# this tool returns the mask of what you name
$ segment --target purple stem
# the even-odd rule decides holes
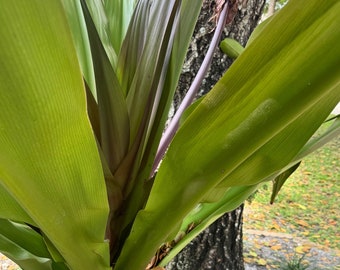
[[[228,2],[227,0],[220,14],[216,28],[213,37],[206,55],[202,64],[194,80],[181,104],[161,139],[155,158],[151,174],[153,176],[156,170],[166,151],[179,127],[179,121],[184,111],[193,101],[209,68],[212,60],[214,52],[220,39],[225,23],[228,11]]]

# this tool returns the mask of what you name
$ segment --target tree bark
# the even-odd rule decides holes
[[[233,211],[224,215],[203,232],[196,238],[179,254],[166,267],[167,270],[205,270],[209,269],[224,270],[229,269],[236,270],[240,270],[244,269],[243,257],[242,234],[242,220],[243,206],[241,206]],[[176,110],[184,96],[197,72],[203,60],[210,43],[215,25],[215,23],[212,19],[216,4],[215,1],[205,0],[197,23],[180,80],[178,89],[175,95],[175,100],[174,105]],[[262,11],[266,0],[238,0],[237,13],[233,21],[225,27],[222,38],[230,37],[238,41],[244,46],[261,17]],[[212,65],[206,77],[202,83],[199,96],[209,91],[232,63],[232,60],[225,55],[217,48],[213,58]]]
[[[270,0],[268,5],[268,9],[264,16],[263,20],[265,20],[265,19],[270,17],[271,16],[275,13],[276,0]]]

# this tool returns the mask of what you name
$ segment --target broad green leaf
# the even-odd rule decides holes
[[[60,270],[68,269],[65,264],[54,262],[51,257],[44,242],[44,240],[42,236],[31,228],[26,225],[12,222],[4,219],[0,219],[0,251],[16,262],[22,269],[45,269],[52,270],[62,269]]]
[[[139,212],[122,252],[122,257],[128,258],[127,254],[136,254],[151,258],[155,250],[172,235],[181,221],[200,201],[212,189],[237,169],[242,171],[243,163],[249,159],[257,159],[257,166],[252,168],[252,173],[256,176],[258,170],[261,178],[272,173],[288,164],[308,140],[308,135],[298,134],[296,140],[285,141],[283,132],[288,134],[296,128],[296,122],[306,117],[309,121],[301,124],[308,130],[307,134],[313,133],[340,99],[339,85],[340,71],[337,66],[340,55],[340,48],[333,46],[340,41],[339,17],[340,3],[335,0],[319,5],[319,1],[292,1],[276,16],[272,20],[252,43],[247,48],[214,88],[202,101],[188,118],[176,135],[159,170],[145,209]],[[242,178],[231,178],[229,185],[254,185],[262,179],[247,179],[243,172]],[[313,111],[316,123],[309,129],[310,119],[305,115],[320,103],[322,104],[318,110],[319,116]],[[266,157],[273,150],[283,151],[274,159]],[[134,268],[134,263],[124,260],[119,263],[128,268]],[[267,172],[261,174],[263,164]],[[265,156],[257,156],[257,150]],[[290,153],[286,158],[282,153]],[[137,256],[136,261],[144,260]]]
[[[24,209],[12,196],[2,185],[1,186],[2,181],[0,178],[0,218],[14,220],[20,222],[24,222],[32,225],[36,225],[34,221],[31,218],[26,212]]]
[[[127,38],[124,43],[124,49],[134,42],[136,39],[129,40],[131,31],[135,31],[134,24],[148,25],[144,43],[138,64],[135,71],[132,70],[134,73],[132,83],[127,94],[127,103],[130,120],[130,147],[129,152],[124,161],[114,176],[119,179],[124,175],[126,180],[127,184],[125,188],[125,196],[128,196],[135,187],[136,179],[147,143],[151,132],[163,91],[167,71],[171,54],[171,49],[175,32],[179,5],[178,1],[173,1],[169,3],[158,1],[151,4],[150,16],[144,16],[143,12],[146,12],[144,4],[147,8],[150,3],[142,1],[141,14],[135,13],[127,34]],[[129,66],[123,73],[129,74],[131,70]],[[142,31],[138,26],[136,31]],[[161,21],[161,24],[155,23]],[[139,18],[138,15],[143,15]]]
[[[182,249],[199,233],[213,222],[220,216],[215,213],[222,214],[232,210],[244,201],[252,192],[256,190],[258,185],[253,186],[233,187],[228,189],[220,200],[214,203],[199,204],[183,221],[180,231],[175,239],[180,237],[180,241],[176,244],[170,252],[161,263],[161,265],[165,265]],[[275,198],[278,193],[289,176],[299,167],[302,158],[323,146],[326,143],[340,134],[340,121],[339,117],[334,117],[329,120],[334,120],[333,124],[322,134],[313,138],[306,144],[295,158],[291,162],[291,167],[277,174],[277,176],[266,179],[268,182],[271,178],[275,178],[274,181],[271,199],[272,204]],[[194,228],[188,233],[185,232],[194,223]],[[211,210],[219,207],[220,205],[219,211]],[[221,190],[225,188],[226,187],[221,187]],[[213,190],[211,193],[214,194]]]
[[[295,162],[301,161],[302,159],[303,158],[321,147],[326,144],[326,143],[339,136],[340,134],[340,115],[336,115],[338,116],[332,117],[324,122],[327,122],[333,119],[333,122],[331,126],[323,133],[318,136],[311,138],[294,159]]]
[[[70,27],[78,58],[78,59],[84,78],[88,85],[95,99],[97,98],[92,58],[88,36],[85,21],[83,14],[80,0],[62,0],[62,2]]]
[[[14,261],[21,267],[24,269],[48,270],[53,270],[51,261],[47,258],[42,258],[34,255],[30,253],[24,249],[2,235],[0,233],[0,251],[9,258]]]
[[[123,47],[120,60],[122,65],[118,71],[118,75],[124,75],[121,79],[123,88],[126,90],[130,121],[130,150],[114,175],[114,178],[119,179],[120,183],[127,183],[124,187],[124,197],[127,197],[128,202],[123,205],[122,226],[120,236],[122,242],[125,238],[131,222],[134,218],[137,211],[143,206],[143,197],[147,195],[144,188],[144,181],[149,178],[150,172],[148,173],[147,178],[142,179],[138,182],[137,176],[149,136],[152,129],[155,117],[161,98],[169,63],[176,25],[178,17],[178,1],[173,1],[169,3],[159,1],[151,3],[147,1],[141,3],[137,7],[132,19]],[[125,52],[130,53],[131,45],[136,54],[124,54]],[[132,79],[130,86],[129,84],[130,74]],[[143,26],[146,26],[146,34]],[[118,229],[112,229],[114,232]],[[138,62],[137,66],[133,65]]]
[[[118,53],[120,52],[123,41],[131,18],[133,13],[136,0],[117,0],[113,1],[109,0],[105,0],[104,3],[104,8],[108,19],[108,35],[114,50]]]
[[[108,219],[108,224],[107,235],[110,235],[111,252],[115,246],[119,245],[118,240],[120,225],[120,220],[117,220],[117,209],[119,212],[123,201],[123,190],[125,185],[125,181],[128,177],[129,170],[120,177],[112,177],[124,159],[127,153],[129,145],[129,137],[130,133],[129,120],[125,98],[120,85],[111,65],[89,13],[86,4],[83,3],[84,14],[89,35],[92,54],[94,57],[93,62],[95,71],[98,106],[89,92],[87,90],[88,111],[91,122],[98,140],[98,148],[100,153],[105,176],[105,180],[110,209],[110,213]]]
[[[146,41],[147,28],[149,24],[150,8],[150,1],[138,1],[130,21],[129,27],[128,29],[120,51],[117,68],[117,76],[119,80],[126,97],[129,91],[136,72],[137,67],[140,61],[144,48]]]
[[[163,128],[168,117],[168,113],[174,93],[176,89],[182,66],[186,55],[186,51],[184,48],[188,47],[200,9],[202,2],[192,5],[191,1],[185,0],[181,2],[180,17],[174,39],[170,61],[164,84],[161,90],[162,92],[158,106],[153,112],[154,118],[153,123],[150,127],[149,137],[146,141],[145,149],[144,151],[137,178],[136,183],[130,195],[125,211],[126,215],[124,220],[124,227],[130,225],[137,212],[144,204],[149,193],[152,180],[145,181],[150,178],[150,174],[152,170],[154,159],[163,130]]]
[[[167,256],[161,261],[160,265],[163,266],[167,264],[174,256],[194,239],[197,235],[214,222],[220,217],[224,214],[233,210],[242,204],[258,187],[258,184],[253,186],[233,187],[227,190],[222,198],[218,202],[214,203],[205,203],[197,205],[194,210],[184,219],[179,232],[176,238],[179,238],[179,240],[174,246]]]
[[[179,126],[183,126],[182,125],[185,121],[196,108],[200,103],[203,100],[204,96],[201,96],[201,97],[195,100],[183,113],[180,120],[179,125]]]
[[[96,80],[99,119],[100,125],[100,133],[101,137],[98,139],[111,172],[114,173],[126,154],[129,146],[129,118],[126,104],[122,90],[104,49],[86,6],[83,4],[84,14],[89,34],[91,48],[93,57],[93,61]]]
[[[299,162],[293,166],[276,177],[275,178],[273,181],[273,185],[272,192],[271,196],[270,203],[273,204],[276,197],[284,184],[291,174],[295,172],[298,167],[300,166],[301,162]]]
[[[317,106],[313,106],[301,114],[277,134],[271,138],[268,142],[263,145],[223,179],[219,184],[223,186],[238,185],[260,182],[269,177],[275,172],[279,171],[293,160],[301,148],[305,145],[308,140],[315,132],[324,120],[329,114],[333,107],[337,102],[340,92],[340,88],[336,87],[333,91],[322,97],[317,101]]]
[[[192,5],[191,1],[185,0],[181,2],[180,13],[180,17],[174,39],[173,43],[171,56],[169,65],[162,91],[159,104],[157,109],[154,113],[154,119],[143,157],[139,177],[143,181],[143,179],[148,179],[153,165],[155,156],[165,123],[168,118],[168,114],[173,96],[176,89],[181,70],[186,54],[186,49],[189,45],[190,41],[200,9],[202,2]]]
[[[276,174],[272,175],[263,181],[268,181],[274,179],[282,174],[285,174],[295,166],[301,162],[303,158],[312,153],[323,146],[330,141],[340,135],[340,120],[339,116],[335,116],[335,118],[331,119],[331,120],[335,120],[334,121],[330,127],[323,133],[317,136],[313,136],[304,146],[300,151],[289,164],[280,171],[275,173]],[[324,121],[326,122],[330,120]]]
[[[110,18],[106,17],[111,14],[106,13],[105,5],[104,1],[100,0],[79,0],[82,4],[86,3],[99,36],[108,58],[114,70],[117,65],[119,51],[115,51],[115,50],[109,36],[109,22]]]
[[[26,250],[28,250],[33,254],[40,257],[49,258],[50,256],[43,239],[41,235],[28,226],[23,224],[17,223],[4,219],[0,219],[0,234],[15,243],[20,246]]]
[[[149,124],[146,120],[150,114],[150,110],[158,104],[158,96],[161,96],[161,88],[158,92],[159,81],[160,83],[163,67],[167,65],[166,57],[168,54],[169,41],[172,33],[175,29],[174,25],[177,11],[179,6],[179,0],[172,0],[167,2],[161,1],[157,1],[153,2],[150,8],[150,17],[148,21],[147,33],[145,37],[145,42],[142,53],[140,57],[140,61],[136,68],[136,72],[127,95],[127,102],[130,119],[130,128],[131,132],[130,139],[130,145],[139,140],[140,133],[145,134]],[[162,24],[156,23],[160,21],[164,22]]]
[[[266,26],[268,25],[270,21],[275,17],[273,16],[271,16],[265,20],[258,25],[251,34],[247,42],[246,46],[249,46],[252,42],[252,41],[256,39],[265,27]]]
[[[141,168],[140,178],[145,179],[149,177],[154,160],[155,153],[157,150],[160,138],[162,134],[165,123],[168,117],[168,113],[174,93],[176,89],[178,80],[183,62],[186,55],[186,50],[182,49],[189,47],[190,38],[193,32],[196,20],[200,10],[201,3],[194,6],[187,0],[181,2],[180,17],[174,39],[169,67],[166,75],[165,82],[162,88],[162,91],[158,108],[153,112],[154,120],[146,146]]]
[[[103,241],[108,211],[104,178],[94,136],[87,116],[84,86],[65,15],[60,1],[22,1],[10,2],[1,0],[0,27],[1,38],[0,45],[0,61],[1,65],[0,78],[0,173],[1,185],[27,213],[58,250],[71,269],[109,269],[108,245]]]

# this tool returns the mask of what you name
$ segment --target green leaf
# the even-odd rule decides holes
[[[96,29],[85,4],[83,4],[84,14],[88,30],[93,57],[93,61],[96,81],[98,108],[100,127],[100,133],[101,137],[98,139],[111,172],[114,173],[127,153],[129,145],[129,137],[130,133],[129,128],[129,119],[126,102],[120,85],[111,65]]]
[[[338,14],[340,5],[337,1],[329,1],[320,6],[318,1],[291,1],[265,28],[240,56],[211,92],[207,95],[183,124],[171,144],[158,172],[145,209],[139,212],[122,252],[122,256],[128,258],[127,254],[143,254],[142,256],[151,258],[156,249],[164,242],[172,236],[183,218],[203,199],[205,195],[221,183],[225,186],[253,185],[286,166],[294,157],[330,112],[340,98],[338,60],[340,56],[340,48],[333,46],[340,41],[339,18]],[[124,266],[128,268],[134,264],[124,259]],[[308,112],[312,112],[312,116],[308,117]],[[284,140],[288,135],[289,141]],[[143,260],[138,257],[137,261]]]
[[[18,264],[22,269],[53,270],[61,269],[60,270],[68,269],[64,263],[58,263],[52,260],[50,255],[47,249],[42,236],[31,228],[26,225],[12,222],[4,219],[0,219],[0,251]]]
[[[266,143],[257,150],[239,166],[219,183],[219,186],[224,185],[228,186],[233,185],[253,183],[260,182],[269,178],[273,178],[278,176],[277,173],[282,174],[282,168],[291,163],[294,159],[297,153],[305,144],[318,128],[322,122],[329,114],[332,109],[332,103],[335,104],[339,94],[339,89],[332,89],[334,90],[317,101],[317,106],[313,106],[300,115],[286,127],[273,137]]]
[[[220,43],[220,47],[223,52],[228,56],[231,58],[236,59],[244,50],[243,46],[235,40],[230,38],[226,38]]]
[[[189,45],[192,34],[194,30],[195,24],[200,11],[201,3],[198,3],[193,6],[191,1],[185,0],[181,2],[179,25],[178,23],[173,43],[171,56],[168,69],[165,80],[161,90],[161,94],[158,106],[153,112],[154,118],[153,124],[150,127],[149,137],[145,146],[145,150],[142,161],[137,181],[140,183],[144,183],[145,179],[149,179],[154,164],[155,154],[157,151],[160,139],[162,135],[165,124],[168,118],[168,114],[173,96],[176,89],[181,70],[186,54],[186,49]]]
[[[76,0],[84,3],[85,1],[88,8],[97,31],[108,58],[113,68],[116,69],[119,51],[115,51],[115,49],[112,44],[110,39],[109,26],[109,22],[111,18],[109,19],[107,11],[105,5],[105,3],[109,1],[95,0]],[[113,2],[120,1],[118,0]],[[120,29],[115,29],[118,30]]]
[[[92,58],[88,36],[85,21],[82,10],[81,5],[81,1],[77,0],[62,0],[62,2],[68,21],[70,27],[78,58],[79,63],[85,80],[89,87],[95,99],[97,98]]]
[[[130,89],[130,88],[143,52],[146,41],[147,29],[149,24],[150,8],[150,1],[138,1],[131,18],[129,26],[125,37],[123,41],[122,47],[120,52],[117,67],[117,76],[119,80],[126,97]]]
[[[126,215],[124,219],[124,227],[131,226],[131,223],[135,217],[137,212],[145,203],[145,198],[147,198],[149,193],[149,187],[152,180],[146,181],[150,176],[155,156],[165,123],[168,117],[168,113],[174,93],[176,89],[181,70],[186,54],[186,49],[189,45],[190,41],[201,7],[202,1],[193,5],[191,1],[187,0],[182,0],[180,10],[180,18],[174,38],[170,60],[166,74],[165,81],[161,81],[161,87],[157,91],[162,94],[157,94],[159,101],[158,107],[155,105],[152,112],[154,120],[148,127],[149,138],[145,138],[145,147],[138,173],[136,183],[133,188],[127,202],[125,211]],[[143,47],[145,37],[144,24],[150,15],[144,13],[145,11],[139,10],[140,14],[138,19],[133,19],[134,24],[131,24],[125,44],[121,55],[123,60],[124,52],[129,59],[124,61],[129,64],[123,73],[127,81],[130,80],[126,85],[130,84],[136,68],[131,63],[131,59],[135,59],[132,63],[137,63]],[[140,69],[141,75],[139,76],[144,76],[144,69]],[[156,7],[153,11],[162,13]],[[132,44],[129,46],[136,46],[134,50],[126,44]],[[132,38],[136,38],[134,42],[131,41]],[[148,50],[153,50],[151,45]],[[137,5],[137,9],[142,8]],[[129,76],[127,72],[131,72]],[[136,13],[134,16],[137,17]]]
[[[166,257],[161,261],[160,265],[163,266],[165,265],[177,254],[197,236],[202,231],[209,226],[224,214],[233,210],[242,204],[258,187],[258,185],[250,186],[234,187],[228,189],[219,201],[214,203],[205,203],[197,205],[194,210],[189,213],[182,222],[180,230],[175,239],[178,238],[180,239]],[[189,227],[193,224],[192,228]],[[188,228],[190,230],[188,233]]]
[[[294,173],[296,169],[300,166],[301,162],[299,162],[293,166],[276,177],[275,178],[273,181],[273,187],[271,196],[270,203],[273,204],[275,199],[282,187],[285,182],[289,177],[292,173]]]
[[[15,223],[11,221],[4,219],[0,219],[0,234],[23,248],[23,249],[28,250],[34,255],[40,257],[49,258],[50,256],[43,239],[41,235],[28,226],[23,224]]]
[[[326,120],[325,122],[327,122],[333,120],[333,122],[331,126],[324,132],[317,136],[315,136],[308,141],[306,145],[305,145],[294,159],[296,162],[300,161],[306,156],[317,150],[328,142],[340,135],[340,115],[338,115]]]
[[[127,97],[127,102],[130,119],[130,128],[131,132],[130,141],[130,148],[133,148],[135,144],[141,145],[140,148],[144,150],[153,122],[162,94],[169,62],[174,33],[176,29],[179,6],[179,1],[173,0],[168,2],[156,1],[151,3],[147,1],[143,2],[136,6],[136,11],[132,19],[123,47],[117,72]],[[130,54],[131,50],[136,53]],[[140,153],[138,159],[140,159]]]
[[[107,15],[108,21],[108,35],[110,39],[112,45],[115,51],[118,53],[120,52],[123,41],[126,34],[129,23],[131,19],[135,4],[136,0],[118,0],[112,1],[108,0],[104,2],[104,8]]]
[[[160,102],[164,102],[162,98],[165,81],[165,77],[168,69],[177,17],[178,5],[178,1],[172,1],[171,4],[159,1],[153,3],[149,8],[150,2],[140,2],[141,5],[137,5],[136,12],[133,17],[123,48],[131,48],[130,45],[137,53],[136,55],[132,54],[132,59],[128,54],[124,56],[124,49],[121,54],[123,61],[129,61],[124,63],[121,70],[123,75],[133,77],[127,93],[127,102],[130,119],[130,147],[129,152],[126,158],[115,175],[115,177],[119,178],[128,171],[129,180],[124,190],[127,197],[135,187],[136,179],[145,150],[148,143]],[[146,25],[147,30],[145,35],[141,26]],[[140,185],[136,192],[141,192]],[[144,178],[140,184],[142,185],[146,179]],[[137,67],[132,63],[138,63]],[[155,23],[162,20],[162,23]],[[164,15],[166,19],[161,19]],[[141,205],[138,201],[137,205]]]
[[[294,166],[298,166],[303,158],[312,153],[323,146],[328,142],[340,135],[340,120],[339,116],[334,116],[336,117],[332,117],[324,122],[325,123],[331,120],[335,120],[334,121],[331,126],[324,132],[317,136],[313,136],[303,147],[290,163],[279,172],[278,172],[264,180],[268,181],[272,179],[275,181],[277,177],[279,180],[278,184],[273,186],[273,192],[271,202],[273,202],[274,198],[273,196],[276,196],[283,184],[285,180],[291,173],[295,171],[296,167]],[[283,179],[279,179],[283,177]]]
[[[249,46],[259,35],[265,27],[266,26],[270,23],[273,18],[273,16],[271,16],[265,20],[258,25],[251,34],[247,42],[246,46]]]
[[[109,269],[108,245],[104,240],[108,209],[104,179],[96,144],[87,115],[84,87],[71,36],[63,9],[59,1],[22,1],[10,2],[1,0],[0,27],[0,62],[2,67],[0,73],[0,173],[1,185],[25,211],[59,251],[71,269]]]
[[[50,260],[46,258],[44,258],[38,257],[30,253],[19,246],[17,244],[6,238],[0,234],[0,251],[9,258],[17,263],[21,268],[25,269],[48,270],[53,270],[52,265]]]
[[[1,186],[2,181],[0,178],[0,218],[14,220],[20,222],[24,222],[32,225],[36,225],[32,218],[28,215],[24,209],[12,196],[2,185]],[[2,206],[7,206],[5,207]]]

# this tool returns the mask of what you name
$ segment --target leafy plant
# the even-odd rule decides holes
[[[304,257],[304,256],[299,257],[296,255],[294,255],[292,259],[285,261],[287,262],[282,262],[280,265],[280,269],[285,270],[304,270],[309,268],[308,264],[303,261]]]
[[[213,53],[208,54],[203,69],[178,113],[163,136],[163,131],[186,52],[202,2],[186,0],[152,1],[56,1],[1,1],[0,30],[2,38],[0,42],[0,184],[0,251],[15,261],[24,269],[145,269],[153,257],[150,268],[163,265],[196,235],[225,212],[238,206],[264,181],[276,179],[276,194],[292,169],[303,157],[339,133],[339,119],[335,118],[331,128],[313,140],[307,141],[327,117],[340,98],[338,59],[340,54],[337,44],[340,39],[338,1],[292,1],[264,26],[259,29],[229,70],[206,96],[185,110],[192,100]],[[222,10],[211,50],[217,42],[228,12],[229,1]],[[159,256],[163,244],[168,250]]]

